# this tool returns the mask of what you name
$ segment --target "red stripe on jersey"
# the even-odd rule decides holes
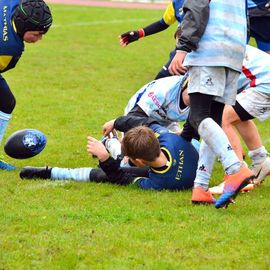
[[[256,86],[256,76],[251,73],[251,71],[244,66],[242,66],[242,71],[247,78],[250,79],[250,87],[252,87]]]

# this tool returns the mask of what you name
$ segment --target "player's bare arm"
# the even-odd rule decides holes
[[[111,132],[115,134],[116,134],[116,131],[114,129],[114,125],[115,119],[114,119],[112,120],[111,120],[107,122],[103,125],[103,134],[104,136],[108,136],[110,133]]]

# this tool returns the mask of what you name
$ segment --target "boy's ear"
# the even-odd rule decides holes
[[[134,160],[135,165],[138,167],[145,167],[146,165],[145,160],[138,158]]]

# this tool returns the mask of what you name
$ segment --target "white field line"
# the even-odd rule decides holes
[[[86,26],[104,25],[115,24],[121,24],[131,22],[138,22],[149,21],[149,17],[148,19],[133,19],[123,20],[119,20],[103,21],[105,20],[99,21],[93,21],[73,23],[69,23],[61,25],[62,24],[53,24],[52,27],[53,28],[69,27]]]

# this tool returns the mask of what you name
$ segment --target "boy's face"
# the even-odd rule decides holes
[[[42,31],[29,31],[25,32],[25,33],[23,37],[23,40],[28,43],[34,43],[42,39],[43,33]]]

